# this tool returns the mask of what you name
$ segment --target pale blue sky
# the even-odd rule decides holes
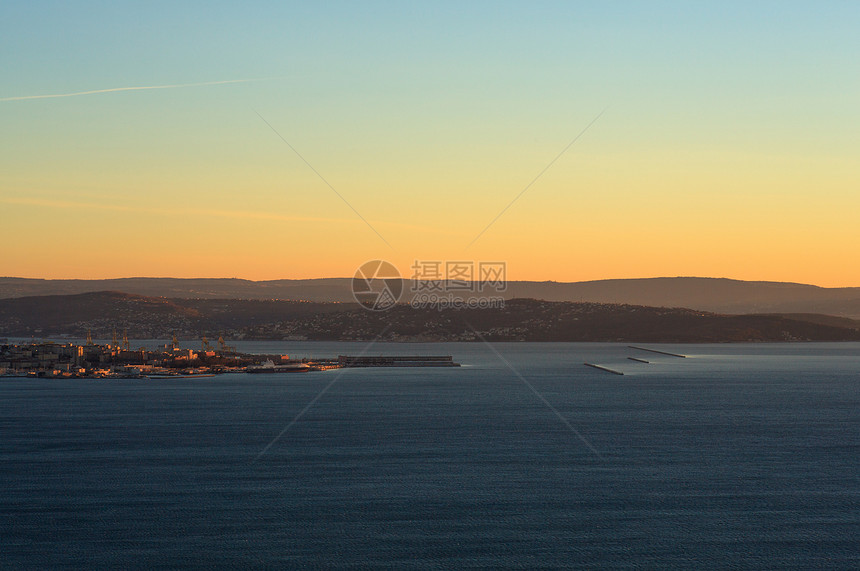
[[[276,2],[244,4],[220,2],[6,2],[0,6],[0,99],[115,88],[251,79],[255,82],[0,102],[0,199],[21,193],[43,200],[112,200],[121,206],[145,194],[155,200],[169,198],[184,208],[212,198],[225,208],[297,208],[311,216],[345,218],[352,216],[279,141],[253,113],[265,115],[361,211],[380,224],[413,224],[457,236],[437,255],[446,256],[485,225],[580,129],[605,107],[609,110],[566,159],[555,165],[514,217],[527,217],[555,202],[563,205],[577,187],[590,207],[613,211],[647,195],[668,202],[689,191],[698,197],[679,218],[719,201],[713,181],[725,196],[750,198],[759,206],[781,193],[796,197],[783,211],[777,202],[769,214],[797,224],[800,211],[855,205],[848,190],[857,181],[860,150],[860,2]],[[752,269],[719,264],[711,271],[668,259],[654,272],[749,276]],[[512,246],[503,235],[521,230],[502,227],[486,235],[487,256],[507,255]],[[519,247],[545,250],[564,233],[560,228],[554,238],[536,233]],[[715,242],[722,218],[704,220],[700,246]],[[351,253],[360,260],[374,255],[373,235]],[[464,206],[458,214],[426,202],[428,195],[445,204],[455,199]],[[791,278],[793,271],[772,269],[760,277]],[[603,277],[604,267],[581,270],[581,277]],[[44,213],[18,204],[22,220]],[[350,275],[346,261],[323,272]],[[558,263],[583,268],[587,261],[562,258]],[[148,221],[179,232],[172,220]],[[531,228],[544,227],[546,220],[526,218]],[[316,243],[324,244],[327,229],[319,228]],[[786,183],[820,181],[816,188]],[[840,281],[835,266],[825,280]],[[841,228],[840,214],[826,226]],[[410,250],[409,237],[393,236]]]

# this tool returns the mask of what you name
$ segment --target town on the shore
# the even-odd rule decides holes
[[[341,368],[380,367],[444,367],[459,366],[451,356],[350,356],[342,355],[332,358],[305,358],[295,359],[286,354],[256,354],[239,352],[219,338],[217,348],[212,346],[206,338],[202,337],[200,350],[181,348],[176,338],[154,350],[145,348],[132,349],[125,334],[120,342],[115,337],[111,343],[97,344],[90,338],[83,344],[43,341],[14,344],[0,339],[0,377],[84,378],[168,378],[212,376],[227,373],[285,373],[319,371]]]

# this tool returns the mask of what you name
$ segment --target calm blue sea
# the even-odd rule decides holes
[[[377,344],[365,354],[451,354],[464,366],[457,369],[356,369],[292,375],[227,375],[214,378],[163,380],[78,380],[0,379],[0,568],[270,567],[275,568],[562,568],[860,569],[860,344],[674,345],[659,348],[688,355],[684,359],[636,351],[622,344],[494,344],[509,366],[486,346],[476,344]],[[362,353],[365,343],[244,343],[239,349],[317,357]],[[582,366],[584,360],[622,370],[622,377]],[[649,365],[629,360],[628,355],[650,360]]]

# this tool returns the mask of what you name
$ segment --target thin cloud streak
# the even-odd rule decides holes
[[[174,209],[161,209],[100,203],[33,198],[0,197],[0,203],[67,209],[71,208],[110,211],[143,213],[161,215],[190,215],[210,216],[237,219],[252,219],[293,222],[304,222],[347,223],[354,224],[359,222],[351,219],[338,219],[318,217],[307,217],[289,216],[263,212],[245,211],[234,211],[178,208]]]
[[[174,84],[150,86],[138,86],[122,87],[94,90],[57,94],[30,95],[0,98],[0,102],[19,101],[41,99],[73,97],[77,96],[98,94],[127,91],[166,89],[205,86],[242,83],[258,81],[263,81],[271,78],[259,78],[255,79],[241,79],[179,84]]]
[[[46,198],[14,197],[0,197],[0,203],[27,206],[37,206],[49,208],[68,209],[79,209],[142,213],[158,215],[189,215],[208,216],[235,219],[252,219],[282,222],[301,222],[333,224],[347,224],[354,225],[362,222],[357,219],[282,215],[270,212],[230,210],[198,209],[162,209],[112,204],[105,202],[93,202],[62,200]],[[383,226],[421,232],[440,233],[437,228],[398,222],[389,221],[376,223]],[[460,236],[459,232],[447,234]]]
[[[0,203],[31,206],[42,206],[50,208],[58,208],[63,209],[72,208],[95,209],[100,210],[119,211],[148,210],[146,209],[134,209],[128,206],[105,204],[90,203],[50,199],[28,198],[0,197]]]

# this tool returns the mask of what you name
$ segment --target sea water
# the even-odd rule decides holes
[[[289,342],[247,343],[240,350],[322,358],[343,354],[451,354],[463,367],[447,369],[353,369],[308,373],[155,380],[86,380],[0,379],[0,567],[147,568],[155,567],[396,568],[733,568],[860,569],[860,344],[649,345],[687,358],[650,353],[618,344],[519,343],[381,344]],[[621,371],[621,376],[582,366],[587,361]]]

